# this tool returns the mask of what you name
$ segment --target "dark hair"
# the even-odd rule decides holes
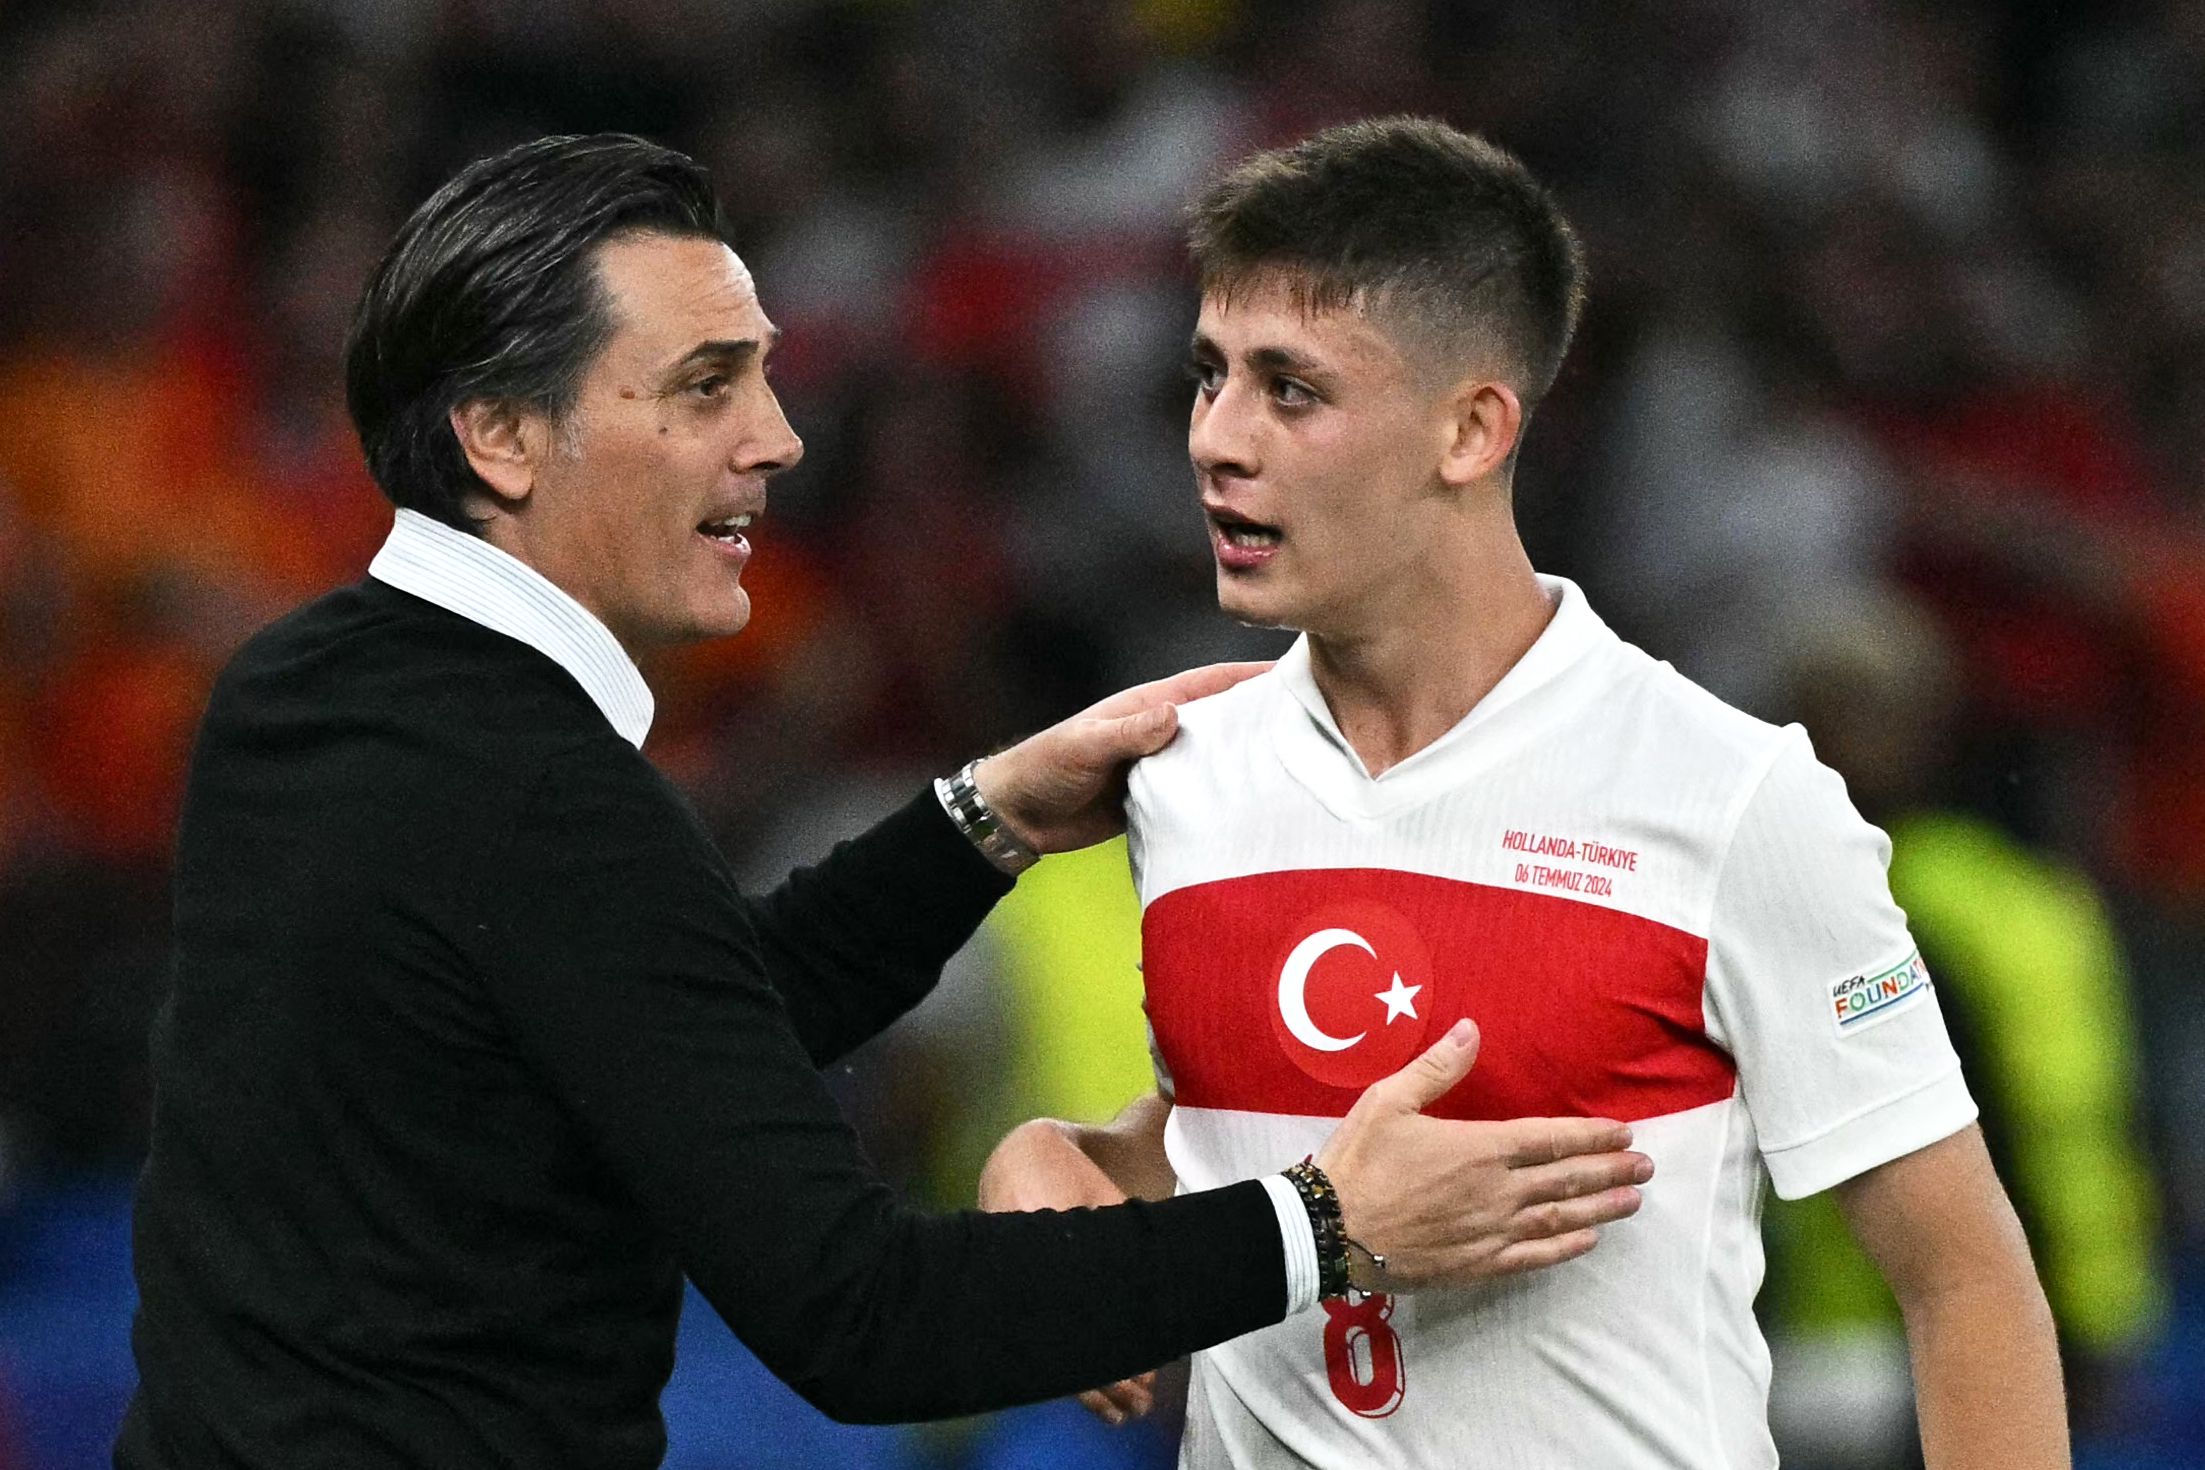
[[[1483,139],[1430,119],[1393,117],[1342,124],[1290,146],[1254,154],[1221,176],[1190,210],[1189,247],[1204,293],[1229,296],[1260,272],[1282,268],[1294,274],[1297,297],[1311,310],[1359,305],[1436,339],[1455,363],[1469,350],[1497,350],[1521,378],[1515,385],[1527,411],[1551,388],[1583,307],[1585,271],[1581,246],[1553,197],[1513,155]]]
[[[559,422],[571,409],[582,380],[615,329],[594,259],[597,247],[615,237],[641,232],[724,239],[719,206],[704,169],[685,155],[626,134],[542,138],[469,165],[414,211],[373,273],[355,312],[346,347],[346,401],[372,476],[392,502],[471,533],[478,529],[465,511],[465,494],[481,486],[450,427],[450,410],[471,400],[497,400],[538,409]]]

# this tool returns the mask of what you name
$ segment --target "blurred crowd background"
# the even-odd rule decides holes
[[[361,572],[389,523],[342,412],[339,351],[356,290],[400,219],[459,164],[540,132],[639,131],[707,161],[784,341],[778,385],[809,450],[754,535],[751,630],[651,669],[661,705],[649,752],[693,794],[752,883],[767,882],[966,757],[1131,680],[1282,643],[1220,619],[1184,450],[1183,344],[1195,307],[1177,242],[1180,206],[1237,153],[1359,115],[1415,111],[1488,132],[1555,186],[1588,242],[1594,290],[1579,346],[1529,435],[1516,501],[1537,564],[1580,581],[1617,629],[1740,706],[1806,726],[1894,845],[1893,887],[1912,917],[2060,1319],[2086,1466],[2205,1465],[2205,5],[2196,0],[1717,0],[1418,3],[1402,0],[208,0],[0,4],[0,1470],[99,1465],[131,1377],[126,1200],[148,1113],[144,1033],[164,983],[170,834],[197,710],[226,655],[261,622]],[[1104,1116],[1147,1083],[1122,848],[1038,868],[919,1015],[837,1077],[882,1166],[921,1200],[962,1205],[989,1143],[1025,1115]],[[668,1406],[675,1467],[1168,1465],[1171,1424],[1110,1435],[1062,1405],[937,1429],[839,1431],[772,1384],[694,1301]],[[1823,1204],[1771,1211],[1767,1316],[1787,1464],[1905,1465],[1909,1397],[1893,1309]]]

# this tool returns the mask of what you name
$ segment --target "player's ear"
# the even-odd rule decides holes
[[[1450,394],[1440,471],[1443,481],[1462,489],[1491,477],[1507,464],[1520,438],[1523,420],[1521,403],[1515,391],[1505,382],[1480,376],[1466,379]]]
[[[478,399],[455,405],[448,415],[452,430],[471,468],[499,502],[512,509],[532,492],[541,457],[550,449],[550,426],[541,416],[509,401]]]

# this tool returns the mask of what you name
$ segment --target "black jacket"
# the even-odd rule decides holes
[[[770,1368],[830,1415],[869,1422],[962,1414],[1097,1385],[1277,1320],[1285,1304],[1283,1265],[1272,1203],[1254,1182],[1160,1204],[1058,1214],[926,1217],[905,1209],[869,1166],[816,1071],[909,1009],[1007,885],[955,832],[929,793],[761,900],[743,898],[694,812],[557,664],[525,645],[372,580],[324,598],[255,637],[219,680],[199,737],[179,837],[175,984],[155,1031],[156,1112],[135,1222],[140,1386],[116,1452],[124,1466],[655,1466],[664,1451],[657,1396],[668,1374],[684,1273]]]

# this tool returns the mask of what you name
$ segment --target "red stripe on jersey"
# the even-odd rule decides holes
[[[1186,1105],[1294,1115],[1343,1117],[1363,1087],[1394,1070],[1463,1015],[1479,1023],[1483,1043],[1472,1075],[1427,1112],[1441,1117],[1604,1116],[1631,1122],[1727,1099],[1735,1086],[1733,1061],[1703,1033],[1704,939],[1644,918],[1573,899],[1384,869],[1330,869],[1258,874],[1178,889],[1149,904],[1143,918],[1145,1004],[1178,1101]]]

